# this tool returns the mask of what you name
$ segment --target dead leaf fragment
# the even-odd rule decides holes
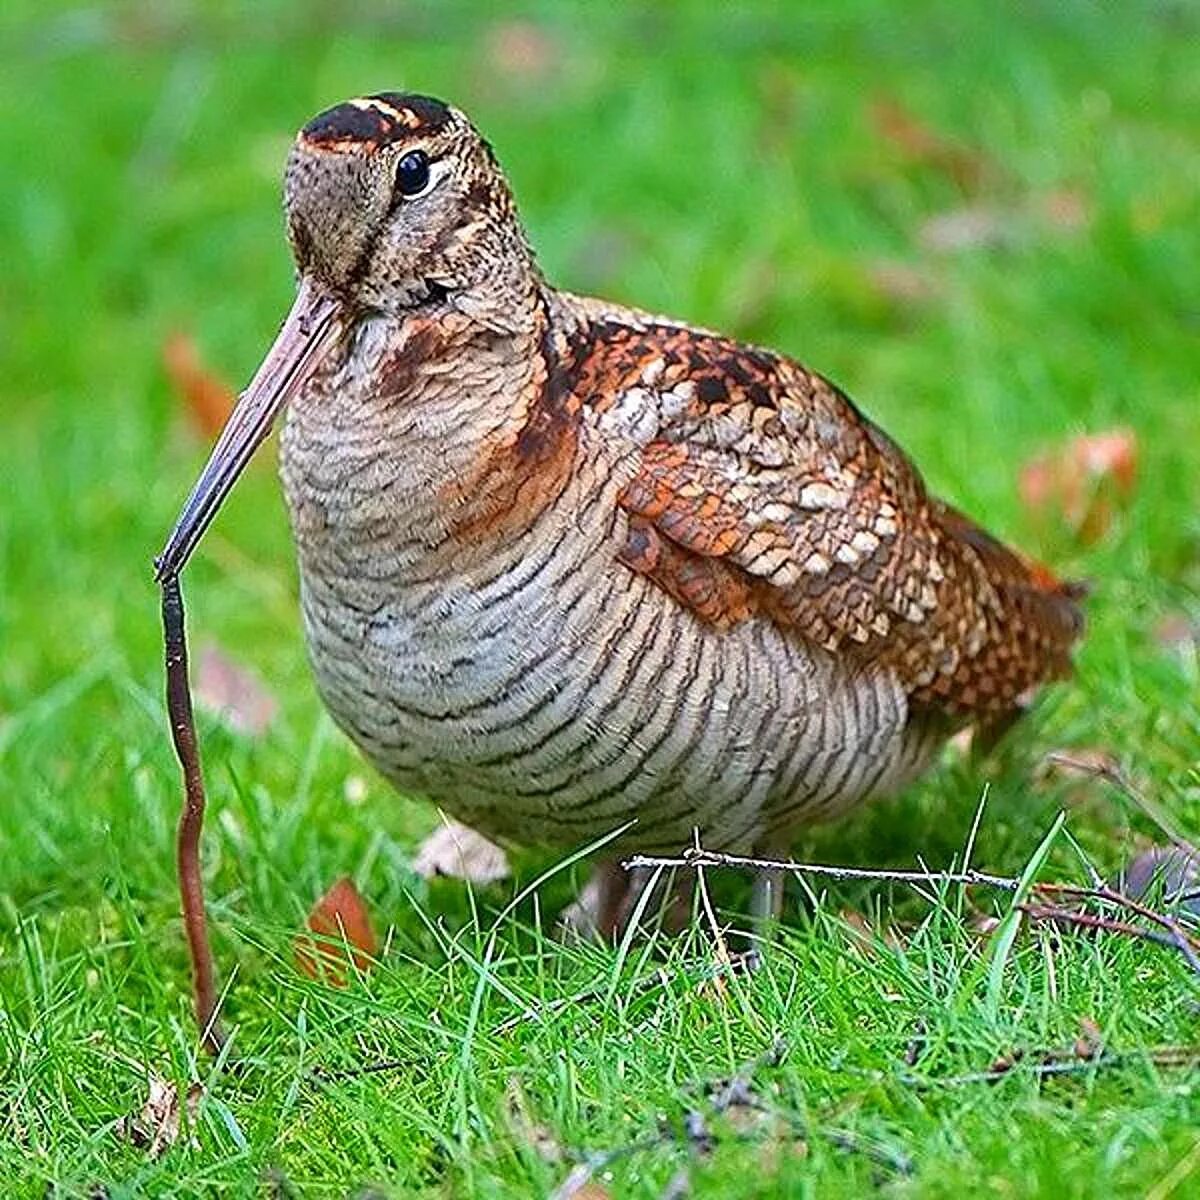
[[[250,669],[239,664],[217,645],[210,643],[202,648],[196,672],[194,691],[197,701],[216,715],[233,732],[249,737],[260,737],[271,724],[278,712],[278,704],[261,679]]]
[[[320,978],[334,986],[345,986],[350,964],[360,971],[365,971],[371,966],[377,950],[377,944],[365,903],[353,882],[345,876],[332,886],[310,911],[306,926],[313,936],[302,934],[297,937],[294,948],[297,967],[311,978]]]
[[[866,270],[867,279],[874,291],[885,300],[900,307],[906,307],[928,301],[936,292],[934,282],[928,273],[919,267],[902,261],[889,259],[877,259],[868,264]]]
[[[973,934],[982,939],[988,939],[1000,925],[1000,919],[994,915],[981,912],[974,912],[969,920],[968,927]]]
[[[145,1150],[149,1158],[156,1160],[179,1141],[182,1129],[182,1110],[186,1107],[188,1127],[194,1124],[203,1090],[199,1083],[189,1085],[183,1105],[178,1087],[152,1072],[148,1079],[149,1092],[146,1102],[136,1116],[131,1115],[124,1118],[118,1128],[120,1136],[137,1148]]]
[[[1138,447],[1136,435],[1131,428],[1119,428],[1109,431],[1076,437],[1057,450],[1031,460],[1022,467],[1019,477],[1020,496],[1027,509],[1036,516],[1058,516],[1083,543],[1093,543],[1108,531],[1117,508],[1127,503],[1134,490],[1138,468]]]
[[[424,879],[445,876],[484,886],[506,879],[511,871],[505,851],[470,828],[456,821],[449,821],[430,834],[420,845],[413,863],[413,870]]]
[[[977,190],[990,165],[984,155],[966,147],[939,132],[895,98],[879,97],[871,104],[871,115],[877,134],[896,149],[904,158],[916,164],[933,168],[948,176],[963,190],[969,192]]]
[[[850,908],[843,908],[838,914],[846,929],[848,946],[862,957],[871,958],[876,957],[877,945],[874,929],[868,920],[858,911]]]
[[[1087,226],[1091,219],[1091,206],[1088,196],[1077,188],[1063,187],[1048,191],[1040,197],[1039,206],[1045,220],[1053,227],[1067,233],[1077,231]]]
[[[998,1077],[1008,1073],[1024,1059],[1025,1055],[1024,1050],[1018,1048],[1009,1052],[999,1054],[987,1068],[989,1074]]]
[[[236,397],[235,390],[204,364],[194,340],[186,333],[176,331],[166,338],[162,347],[162,359],[165,370],[175,392],[198,431],[207,438],[214,439],[223,427],[233,407]]]

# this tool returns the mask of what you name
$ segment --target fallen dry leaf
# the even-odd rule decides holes
[[[1138,444],[1135,432],[1127,427],[1076,437],[1057,450],[1031,460],[1022,467],[1019,477],[1019,490],[1022,501],[1030,512],[1039,516],[1053,515],[1062,519],[1075,536],[1085,543],[1095,542],[1109,530],[1117,507],[1127,502],[1135,489],[1138,467]]]
[[[1000,919],[994,915],[981,912],[974,912],[970,918],[968,925],[969,930],[981,939],[989,938],[1000,925]]]
[[[844,907],[838,914],[846,929],[847,941],[851,949],[858,952],[862,957],[873,958],[877,952],[877,946],[873,928],[868,920],[858,911]]]
[[[1086,194],[1079,189],[1064,187],[1050,190],[1039,197],[1038,206],[1045,220],[1052,226],[1065,232],[1075,232],[1087,226],[1091,219],[1091,204]]]
[[[871,117],[878,135],[898,150],[904,158],[919,165],[931,167],[950,177],[963,191],[972,192],[978,189],[990,166],[985,156],[940,133],[895,98],[879,97],[871,105]]]
[[[224,425],[234,405],[237,392],[204,364],[194,341],[189,335],[177,331],[166,338],[162,347],[162,359],[168,378],[194,424],[201,434],[208,438],[215,438]]]
[[[753,145],[773,150],[793,146],[797,122],[803,112],[804,90],[804,75],[794,64],[771,59],[759,71],[756,79],[758,102],[756,106],[758,115]]]
[[[188,1126],[195,1122],[203,1088],[196,1082],[188,1087],[185,1100],[182,1106],[179,1088],[156,1074],[151,1073],[148,1080],[149,1090],[148,1098],[138,1114],[125,1117],[118,1126],[120,1135],[134,1146],[145,1151],[151,1159],[158,1159],[180,1139],[182,1128],[182,1109],[186,1107]]]
[[[927,272],[917,266],[897,260],[879,259],[868,264],[866,270],[868,282],[877,294],[890,303],[900,306],[915,305],[930,299],[936,292],[935,284]]]
[[[377,943],[363,899],[352,881],[345,876],[337,881],[313,907],[306,923],[311,934],[302,934],[297,937],[294,948],[297,967],[310,977],[323,979],[334,986],[345,986],[350,963],[361,972],[369,968],[377,951]]]
[[[197,666],[194,693],[198,702],[216,715],[232,731],[250,737],[262,736],[278,712],[278,704],[259,677],[249,669],[238,664],[216,645],[210,643],[202,648]]]
[[[449,821],[430,834],[420,845],[413,863],[413,870],[423,878],[446,876],[481,885],[488,885],[508,878],[511,872],[505,851],[465,825],[455,821]]]
[[[989,1074],[999,1076],[1007,1073],[1020,1063],[1025,1058],[1025,1051],[1018,1048],[1009,1052],[998,1055],[987,1068]]]
[[[809,1156],[808,1141],[803,1137],[794,1135],[789,1137],[770,1138],[763,1141],[758,1152],[758,1161],[765,1174],[769,1176],[777,1174],[787,1159],[803,1160]]]
[[[842,908],[838,914],[846,927],[847,941],[851,949],[866,958],[876,957],[879,953],[881,945],[893,950],[905,948],[906,942],[904,935],[895,925],[889,924],[881,929],[874,926],[868,918],[856,910],[848,908]]]

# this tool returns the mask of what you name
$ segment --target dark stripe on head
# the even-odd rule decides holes
[[[419,94],[387,92],[373,95],[369,99],[378,101],[398,112],[410,131],[438,131],[451,121],[451,111],[445,103],[435,98]]]
[[[300,136],[310,144],[329,146],[348,143],[358,143],[372,149],[416,135],[439,131],[451,120],[450,109],[439,100],[421,95],[396,93],[382,93],[368,97],[347,101],[322,112],[303,128]]]

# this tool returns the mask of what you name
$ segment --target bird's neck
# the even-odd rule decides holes
[[[387,558],[398,570],[442,554],[458,559],[527,530],[566,485],[577,434],[554,384],[554,364],[563,344],[552,295],[533,277],[524,295],[510,295],[501,323],[493,306],[454,304],[400,318],[379,316],[362,322],[350,335],[342,355],[291,405],[282,445],[282,473],[303,568],[318,570]]]

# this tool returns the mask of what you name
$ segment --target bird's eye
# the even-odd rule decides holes
[[[428,187],[430,179],[430,163],[428,157],[423,151],[415,150],[404,155],[398,164],[396,178],[396,188],[399,194],[406,197],[412,197],[418,195]]]

